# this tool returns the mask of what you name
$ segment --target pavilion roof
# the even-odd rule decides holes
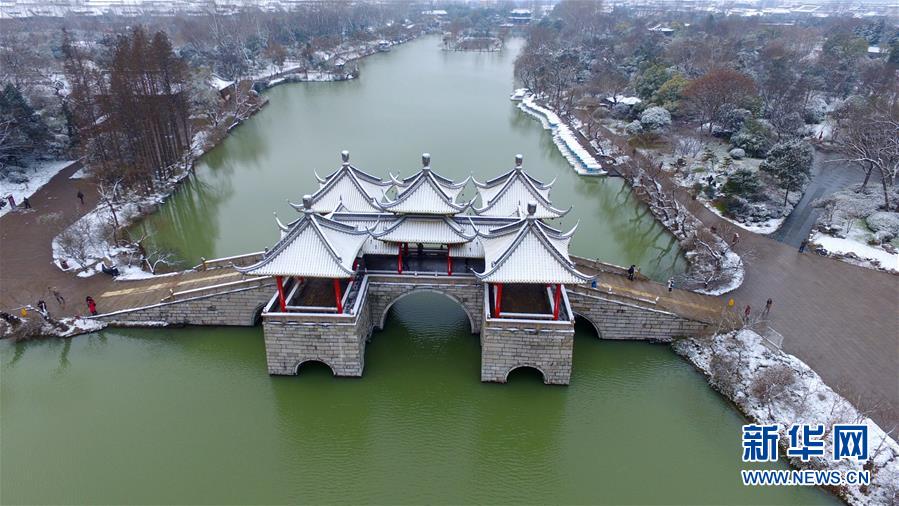
[[[563,233],[543,223],[535,217],[535,205],[530,203],[528,216],[514,223],[494,229],[480,238],[484,250],[485,272],[475,273],[478,278],[488,283],[577,284],[591,281],[594,277],[579,272],[568,254],[569,242],[577,226],[567,233]]]
[[[418,216],[404,215],[380,232],[373,232],[372,236],[379,240],[389,242],[398,242],[434,244],[461,244],[469,242],[476,238],[476,233],[469,232],[452,218],[445,216]]]
[[[378,203],[389,188],[393,186],[393,182],[380,179],[357,168],[349,163],[349,152],[342,152],[343,162],[340,168],[323,178],[315,174],[320,186],[311,198],[312,210],[318,213],[331,213],[341,209],[354,212],[381,212]],[[290,205],[299,211],[306,210],[303,205],[290,203]]]
[[[245,267],[235,267],[238,271],[251,275],[272,276],[294,276],[320,278],[348,278],[354,275],[353,264],[360,250],[370,234],[370,230],[362,229],[335,221],[315,213],[311,207],[304,210],[303,216],[286,227],[278,220],[278,226],[282,233],[278,242],[255,264]]]
[[[470,203],[457,204],[456,199],[467,183],[467,179],[460,183],[456,183],[433,172],[429,167],[430,159],[429,155],[423,154],[423,168],[415,175],[402,180],[393,179],[393,183],[399,188],[395,199],[378,204],[385,211],[406,214],[451,215],[459,213],[469,207]]]
[[[516,159],[516,166],[505,174],[482,183],[474,179],[475,185],[481,197],[481,207],[473,207],[474,212],[479,215],[500,216],[514,216],[530,202],[534,202],[536,206],[535,216],[539,219],[555,218],[563,216],[571,210],[556,209],[552,204],[549,197],[551,188],[555,181],[545,184],[527,174],[522,168],[521,164],[522,160],[520,154]]]

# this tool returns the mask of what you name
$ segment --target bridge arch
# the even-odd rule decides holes
[[[598,339],[603,339],[603,335],[601,330],[598,324],[590,317],[587,314],[574,311],[576,317],[581,319],[589,324],[595,331],[596,335]]]
[[[547,382],[547,376],[541,367],[531,364],[521,364],[512,367],[506,372],[504,376],[503,383],[508,382],[509,377],[512,372],[521,369],[528,369],[533,370],[539,372],[545,385]]]
[[[472,335],[480,332],[480,320],[473,311],[480,305],[477,302],[474,307],[470,307],[472,304],[451,293],[441,288],[424,286],[411,288],[391,298],[385,298],[383,302],[372,307],[373,311],[372,317],[378,329],[383,330],[386,323],[386,318],[394,304],[410,295],[425,293],[434,293],[445,297],[456,303],[463,311],[466,315],[469,321]]]
[[[262,314],[267,303],[267,300],[257,305],[254,309],[251,314],[251,319],[249,322],[249,326],[259,326],[262,322]]]
[[[326,361],[322,359],[318,358],[311,358],[309,359],[304,359],[299,361],[294,368],[294,375],[299,375],[300,369],[303,365],[312,363],[319,364],[326,366],[331,372],[332,376],[336,376],[335,371],[333,366]]]

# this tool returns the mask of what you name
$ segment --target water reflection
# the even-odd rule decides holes
[[[284,202],[317,189],[312,170],[325,174],[337,167],[339,150],[350,149],[354,164],[385,178],[389,170],[407,175],[417,170],[419,154],[427,150],[434,155],[434,167],[445,176],[462,179],[473,173],[482,180],[491,178],[510,168],[514,153],[525,155],[525,166],[532,175],[547,182],[556,178],[552,196],[559,207],[573,206],[573,211],[556,225],[567,229],[579,219],[582,224],[572,246],[574,253],[623,265],[644,264],[644,273],[662,280],[686,266],[677,247],[669,248],[670,242],[644,206],[635,200],[620,179],[579,177],[573,172],[539,122],[520,111],[507,98],[514,86],[513,61],[523,41],[513,38],[502,53],[441,52],[438,37],[428,37],[366,60],[359,80],[336,83],[299,83],[282,85],[266,92],[271,103],[197,163],[197,180],[203,183],[178,192],[146,225],[159,245],[176,252],[189,266],[204,256],[208,258],[259,250],[277,238],[270,212],[293,213]],[[474,196],[473,187],[464,196]]]

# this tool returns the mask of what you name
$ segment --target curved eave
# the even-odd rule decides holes
[[[522,276],[519,281],[502,280],[498,281],[488,279],[501,268],[509,258],[515,254],[516,250],[529,233],[533,233],[544,248],[560,265],[570,276],[585,283],[593,280],[596,276],[589,276],[577,270],[574,263],[567,257],[567,253],[563,255],[551,242],[545,233],[550,230],[558,239],[571,237],[535,220],[532,224],[528,222],[509,225],[501,228],[510,229],[500,235],[507,235],[511,231],[510,227],[521,226],[517,235],[500,257],[496,259],[490,268],[481,273],[473,271],[478,279],[489,282],[530,283],[544,282],[549,283],[566,283],[571,281],[554,278],[534,276],[526,277]],[[572,229],[569,234],[573,233]]]
[[[375,238],[387,242],[418,242],[444,244],[453,244],[455,245],[467,243],[475,239],[477,234],[466,234],[462,227],[453,220],[446,216],[434,217],[426,217],[404,216],[389,227],[380,232],[370,234]],[[444,224],[456,235],[457,239],[452,241],[441,240],[437,241],[402,239],[393,240],[388,237],[405,225],[408,220],[421,220],[436,221],[440,221]]]

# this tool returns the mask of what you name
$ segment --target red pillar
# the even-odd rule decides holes
[[[342,299],[341,292],[340,279],[334,279],[333,283],[335,294],[337,311],[338,315],[343,313]]]
[[[559,319],[560,310],[561,290],[561,285],[556,283],[555,288],[554,298],[553,317],[554,321]]]
[[[502,295],[503,283],[495,284],[496,288],[496,295],[494,307],[494,317],[498,318],[501,313],[501,307]]]
[[[284,291],[283,280],[283,276],[276,276],[277,287],[281,312],[286,312],[286,304]]]
[[[397,272],[401,274],[403,270],[402,253],[403,247],[402,243],[398,243],[398,253],[397,268]]]
[[[450,249],[450,245],[447,245],[447,272],[449,276],[451,276],[453,271],[452,272],[453,264]]]

